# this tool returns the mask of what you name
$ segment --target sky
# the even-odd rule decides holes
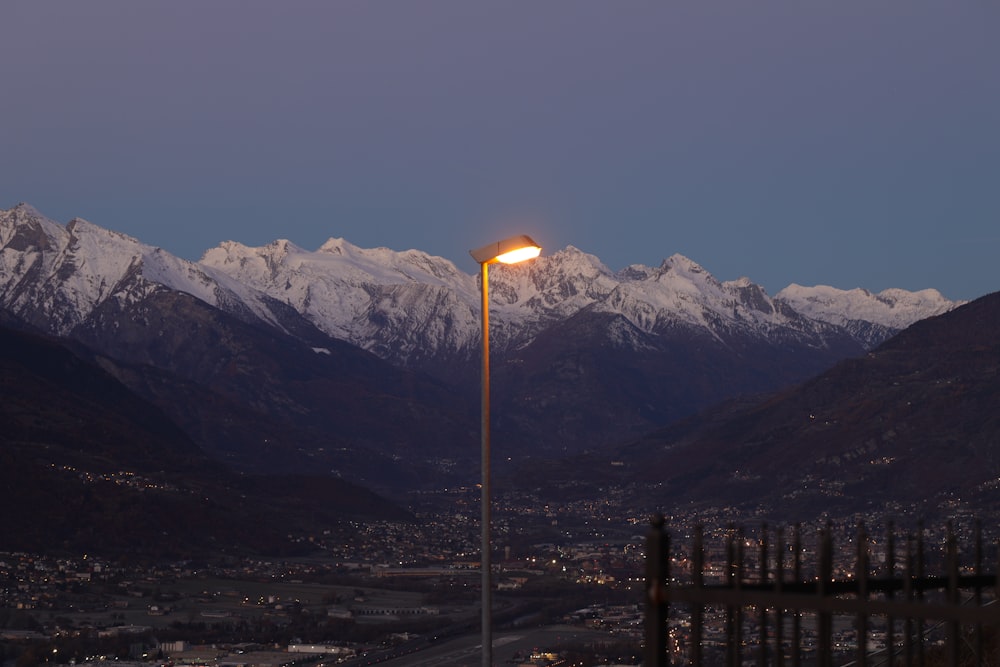
[[[0,209],[25,201],[60,223],[78,216],[192,260],[227,239],[258,247],[281,237],[311,251],[333,236],[363,247],[414,248],[448,258],[470,274],[478,270],[467,251],[514,234],[530,234],[550,253],[570,245],[597,256],[613,271],[634,263],[654,266],[675,253],[686,255],[722,281],[746,276],[772,294],[791,283],[872,290],[937,288],[949,299],[973,299],[1000,287],[1000,2],[899,0],[816,2],[785,0],[670,2],[566,0],[490,2],[448,1],[94,0],[79,2],[11,0],[0,10]]]

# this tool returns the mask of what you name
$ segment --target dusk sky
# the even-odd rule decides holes
[[[259,2],[254,0],[41,2],[13,0],[0,7],[0,209],[25,201],[60,223],[78,216],[192,260],[226,239],[258,246],[283,237],[311,251],[333,236],[363,247],[415,248],[450,259],[469,274],[477,270],[468,250],[516,233],[530,233],[549,253],[573,244],[617,270],[634,263],[656,265],[675,252],[688,256],[723,281],[746,276],[773,294],[790,283],[869,289],[935,287],[951,299],[972,299],[1000,288],[1000,2],[903,0],[807,2],[801,0],[678,2],[551,0],[542,2],[400,1]]]

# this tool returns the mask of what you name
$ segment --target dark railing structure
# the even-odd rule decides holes
[[[714,548],[715,563],[707,561],[702,527],[695,527],[687,553],[672,544],[662,516],[653,517],[646,550],[646,595],[645,666],[692,665],[760,666],[907,665],[927,666],[1000,665],[1000,590],[996,574],[983,573],[984,552],[981,525],[976,521],[973,554],[961,554],[972,563],[960,564],[959,544],[950,522],[944,537],[943,558],[932,552],[939,574],[927,574],[930,560],[925,552],[923,526],[908,536],[902,553],[897,553],[893,524],[888,524],[886,536],[878,544],[878,558],[872,558],[873,543],[862,523],[837,553],[848,565],[835,566],[834,532],[830,523],[818,530],[806,549],[800,525],[793,528],[789,542],[782,527],[771,533],[765,524],[753,538],[733,526],[725,533],[724,550]],[[809,563],[802,554],[813,554]]]

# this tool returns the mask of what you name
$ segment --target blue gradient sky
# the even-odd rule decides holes
[[[792,282],[872,289],[937,287],[949,298],[972,298],[1000,289],[1000,5],[991,1],[768,2],[468,2],[260,2],[252,0],[39,2],[14,0],[0,10],[0,209],[25,201],[62,223],[77,215],[193,260],[225,239],[258,246],[280,237],[312,250],[331,236],[365,247],[416,248],[451,259],[471,274],[477,269],[466,251],[514,233],[529,233],[551,252],[570,244],[599,256],[612,270],[683,253],[724,281],[746,275],[773,293]]]

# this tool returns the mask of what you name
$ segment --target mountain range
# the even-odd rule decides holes
[[[409,520],[414,518],[390,502],[346,480],[299,475],[239,475],[208,456],[169,417],[106,372],[83,346],[10,326],[15,323],[0,311],[0,505],[0,551],[129,553],[155,557],[184,557],[253,552],[293,554],[287,533],[328,527],[343,518]]]
[[[25,203],[0,213],[0,304],[7,326],[58,338],[159,411],[211,459],[240,472],[316,473],[349,479],[389,493],[422,485],[474,480],[478,469],[479,273],[465,273],[448,260],[415,250],[362,249],[334,237],[313,252],[281,239],[258,249],[227,241],[192,263],[132,238],[79,219],[57,224]],[[500,463],[526,455],[567,456],[608,449],[676,422],[727,399],[775,391],[814,376],[844,359],[859,357],[911,324],[959,306],[934,290],[873,292],[792,285],[772,297],[748,279],[720,282],[692,260],[674,254],[657,267],[634,265],[613,273],[591,254],[569,247],[522,265],[493,267],[490,276],[494,446]]]
[[[786,520],[857,513],[949,519],[961,514],[994,516],[1000,505],[1000,293],[992,293],[940,316],[920,321],[863,356],[842,361],[816,377],[756,401],[734,400],[633,441],[614,454],[620,464],[612,468],[619,482],[641,479],[663,508],[697,504],[736,508],[743,514],[760,512]],[[594,469],[609,470],[606,460],[564,469],[567,478]]]

